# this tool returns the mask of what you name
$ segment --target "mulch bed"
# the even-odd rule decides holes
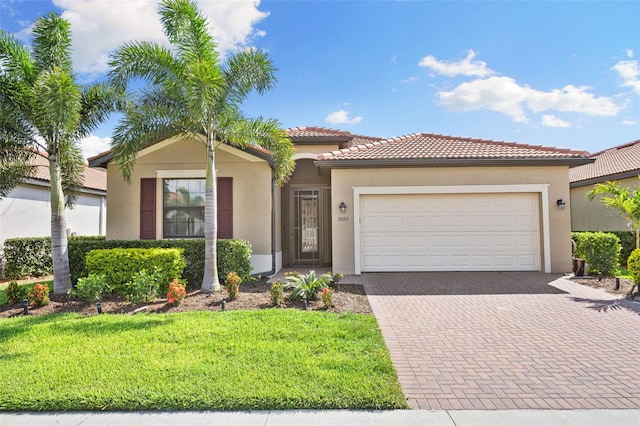
[[[186,298],[181,305],[174,307],[168,306],[165,299],[157,299],[150,303],[135,306],[126,301],[123,296],[113,295],[108,295],[101,301],[102,313],[117,314],[133,314],[136,309],[146,307],[143,312],[154,313],[167,313],[205,310],[212,311],[220,311],[222,307],[222,300],[228,296],[224,290],[210,294],[204,294],[197,290],[189,291]],[[333,307],[328,309],[324,305],[319,295],[317,300],[313,300],[308,303],[307,310],[320,311],[327,311],[340,314],[347,312],[369,314],[373,313],[362,285],[348,284],[338,284],[333,295]],[[239,293],[235,301],[226,300],[225,310],[258,309],[273,309],[270,293],[270,285],[263,279],[256,283],[241,285]],[[98,313],[95,303],[71,299],[66,295],[50,295],[51,302],[47,305],[29,309],[29,315],[45,315],[55,313],[67,313],[74,312],[85,315],[94,315]],[[23,312],[22,303],[0,306],[0,317],[22,316]],[[286,304],[280,308],[299,309],[304,309],[302,301],[290,301],[286,298]]]
[[[595,276],[577,276],[569,278],[574,282],[583,285],[604,290],[609,293],[624,296],[631,300],[640,300],[640,294],[638,294],[638,288],[633,288],[634,284],[633,280],[624,278],[619,279],[620,284],[618,289],[616,289],[616,277],[603,277],[600,279]],[[632,288],[634,292],[631,293]]]

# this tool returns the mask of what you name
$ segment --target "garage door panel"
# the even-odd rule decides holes
[[[540,248],[538,198],[536,194],[418,194],[414,195],[363,195],[360,200],[361,220],[361,271],[424,271],[493,270],[540,270]]]

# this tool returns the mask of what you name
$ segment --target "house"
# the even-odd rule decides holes
[[[601,196],[596,196],[593,201],[588,201],[585,197],[588,192],[593,189],[595,184],[610,181],[615,181],[622,186],[635,189],[640,183],[638,177],[640,173],[640,139],[632,142],[605,150],[591,155],[593,162],[579,166],[571,168],[569,172],[571,193],[571,222],[573,231],[629,231],[626,219],[615,210],[603,206],[600,202]]]
[[[51,228],[50,189],[50,181],[48,160],[41,156],[36,156],[34,162],[37,167],[34,176],[19,185],[5,197],[0,200],[0,244],[9,238],[50,236]],[[106,235],[106,189],[107,177],[105,171],[85,167],[83,174],[83,184],[73,208],[66,210],[66,217],[68,233],[78,235]]]
[[[223,145],[217,150],[216,167],[218,171],[219,237],[248,239],[253,245],[252,265],[255,273],[271,272],[286,266],[331,266],[334,271],[353,273],[384,271],[506,271],[521,270],[560,272],[571,271],[570,212],[562,209],[569,201],[568,168],[591,162],[586,152],[477,139],[428,134],[414,134],[388,139],[355,135],[349,132],[317,127],[300,127],[287,130],[295,148],[296,170],[284,187],[274,187],[268,152],[258,148],[239,149]],[[107,239],[202,237],[202,205],[205,151],[202,144],[172,137],[140,150],[130,185],[124,182],[109,152],[90,159],[90,166],[107,168],[109,192],[108,197]]]

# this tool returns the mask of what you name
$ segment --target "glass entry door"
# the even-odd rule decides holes
[[[321,222],[322,224],[322,190],[318,189],[295,189],[292,193],[293,202],[292,229],[293,263],[299,265],[320,265],[321,261],[322,235]]]

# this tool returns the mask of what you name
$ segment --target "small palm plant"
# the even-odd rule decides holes
[[[288,283],[285,287],[288,289],[292,290],[291,299],[294,300],[298,300],[304,298],[308,300],[312,300],[316,299],[317,293],[328,286],[332,281],[333,278],[331,274],[327,273],[317,276],[313,270],[306,274],[292,273],[287,276]]]

